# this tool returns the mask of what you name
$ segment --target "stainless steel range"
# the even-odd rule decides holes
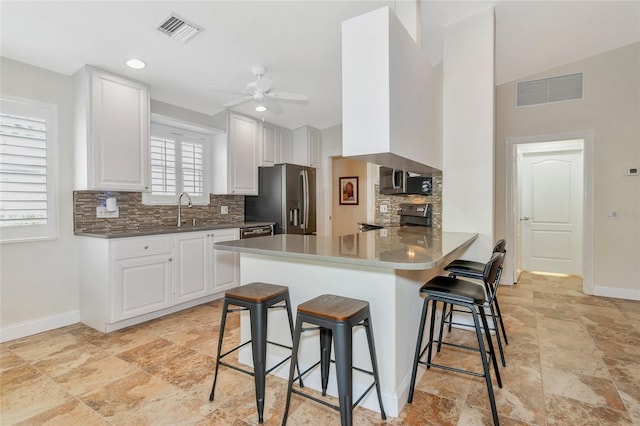
[[[400,217],[400,227],[409,226],[415,226],[432,227],[432,214],[433,209],[431,204],[425,203],[401,203],[400,208],[397,213]],[[358,223],[360,231],[364,232],[384,228],[384,226],[364,223]]]
[[[418,204],[408,203],[402,203],[398,212],[400,216],[400,226],[421,226],[432,227],[432,213],[433,209],[431,204],[423,203]]]

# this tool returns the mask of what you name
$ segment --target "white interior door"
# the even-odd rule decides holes
[[[519,233],[521,237],[521,268],[525,270],[582,275],[582,246],[583,192],[582,149],[550,152],[520,152],[518,158],[519,192],[520,196],[519,211]]]

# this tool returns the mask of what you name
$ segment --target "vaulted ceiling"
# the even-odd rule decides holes
[[[152,98],[207,114],[214,114],[223,109],[225,103],[241,96],[247,83],[255,79],[250,70],[253,65],[264,65],[276,91],[303,93],[309,95],[309,102],[282,102],[283,112],[256,113],[249,102],[234,109],[289,128],[307,124],[323,129],[341,122],[341,54],[340,35],[341,21],[384,6],[396,7],[395,1],[100,1],[53,1],[33,2],[4,0],[0,3],[1,21],[1,54],[5,57],[69,75],[86,63],[149,83],[152,89]],[[446,27],[489,7],[495,7],[496,23],[496,83],[500,84],[640,40],[640,1],[428,1],[420,2],[421,48],[434,66],[442,60],[442,39]],[[184,44],[168,37],[155,29],[172,13],[202,27],[203,31]],[[147,69],[136,71],[126,68],[124,60],[137,56],[148,63]]]

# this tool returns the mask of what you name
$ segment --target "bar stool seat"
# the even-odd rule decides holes
[[[297,309],[296,327],[294,331],[292,357],[284,415],[282,425],[286,425],[292,392],[339,411],[342,426],[352,426],[352,410],[375,385],[382,419],[386,420],[380,389],[378,369],[369,305],[366,301],[329,294],[325,294],[300,304]],[[339,406],[334,405],[294,388],[292,383],[320,365],[321,373],[322,395],[325,396],[329,377],[329,367],[331,362],[335,362],[337,377]],[[320,345],[320,360],[314,364],[295,378],[293,365],[297,363],[297,356],[302,332],[319,329]],[[352,329],[355,325],[365,327],[372,367],[372,371],[363,370],[352,365],[353,356]],[[352,387],[352,369],[372,375],[374,381],[355,402],[353,402]],[[331,349],[332,339],[335,347],[335,361],[331,361]],[[313,324],[319,327],[309,328],[302,328],[303,323]]]
[[[254,377],[257,409],[259,423],[263,423],[265,388],[265,382],[266,374],[278,367],[291,358],[291,356],[287,357],[266,371],[266,355],[267,343],[292,350],[292,347],[267,340],[267,316],[269,309],[286,309],[288,317],[289,329],[293,337],[293,326],[288,287],[260,282],[255,282],[227,290],[224,297],[218,345],[218,349],[214,379],[209,400],[214,401],[219,366],[223,365]],[[230,312],[244,311],[249,310],[250,316],[251,340],[243,343],[222,354],[222,346],[227,315]],[[253,372],[222,361],[223,358],[245,346],[252,342]],[[229,309],[230,305],[240,307]],[[299,386],[303,387],[302,379]]]

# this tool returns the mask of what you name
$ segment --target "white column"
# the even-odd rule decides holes
[[[443,85],[443,231],[457,232],[478,232],[479,237],[466,253],[465,258],[486,262],[494,243],[494,115],[495,108],[494,51],[495,18],[493,8],[447,27],[444,38],[443,65],[444,72]]]

